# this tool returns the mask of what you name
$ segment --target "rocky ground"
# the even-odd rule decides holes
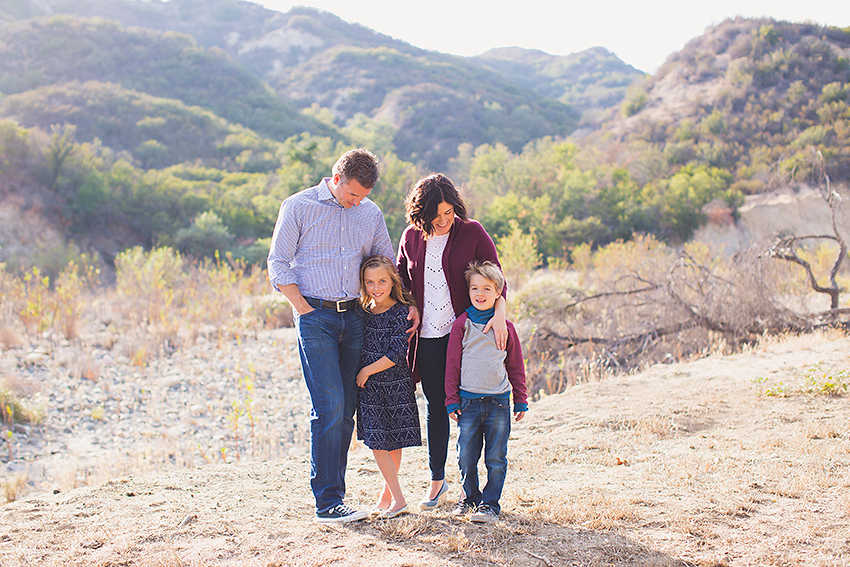
[[[27,474],[29,485],[0,513],[0,565],[200,566],[205,565],[514,565],[732,566],[779,565],[850,566],[850,407],[846,397],[823,395],[828,388],[850,382],[850,336],[832,333],[768,340],[744,353],[652,367],[639,373],[581,385],[533,403],[527,419],[514,426],[509,447],[509,474],[500,522],[484,527],[448,517],[449,507],[394,519],[328,527],[313,523],[306,451],[306,395],[299,374],[291,332],[285,329],[231,341],[200,340],[191,348],[144,368],[106,352],[80,353],[60,344],[50,352],[5,352],[3,374],[40,390],[47,414],[40,425],[13,433],[8,474]],[[354,443],[347,476],[349,503],[366,509],[374,500],[381,478],[368,450]],[[400,478],[412,501],[420,497],[428,481],[426,449],[406,450]],[[102,370],[100,379],[77,375],[78,359],[88,355]],[[233,410],[253,400],[254,436],[248,418]],[[457,470],[448,467],[453,499],[458,496]]]
[[[2,456],[7,478],[19,484],[21,493],[61,490],[97,483],[125,474],[188,468],[214,463],[239,462],[273,459],[306,452],[308,443],[309,396],[301,378],[293,329],[286,328],[230,340],[218,340],[213,333],[199,336],[193,346],[137,366],[117,348],[104,345],[83,349],[60,340],[45,340],[35,348],[7,350],[0,359],[0,370],[6,382],[27,396],[31,405],[42,410],[43,417],[37,424],[15,423]]]

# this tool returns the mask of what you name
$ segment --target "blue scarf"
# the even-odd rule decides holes
[[[473,306],[469,306],[465,311],[472,322],[478,324],[486,324],[493,316],[495,312],[495,306],[487,310],[479,310]]]

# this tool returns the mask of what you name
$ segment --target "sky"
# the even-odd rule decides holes
[[[309,6],[333,13],[349,23],[357,23],[420,48],[464,56],[478,55],[494,47],[520,47],[540,50],[555,55],[566,55],[597,46],[604,47],[626,62],[645,72],[654,73],[671,53],[679,50],[691,39],[700,35],[709,27],[731,17],[768,17],[795,22],[809,21],[843,28],[850,26],[850,0],[707,0],[696,2],[677,0],[580,0],[532,0],[506,1],[432,0],[414,3],[403,0],[252,0],[270,9],[286,12],[294,6]]]

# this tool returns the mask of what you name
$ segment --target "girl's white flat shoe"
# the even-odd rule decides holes
[[[382,513],[378,516],[378,519],[389,519],[394,518],[401,515],[409,513],[408,504],[399,509],[394,511],[392,510],[387,510]]]

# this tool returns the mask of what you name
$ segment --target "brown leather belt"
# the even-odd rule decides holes
[[[322,308],[335,310],[337,312],[345,312],[354,309],[358,303],[357,299],[333,301],[326,300],[309,297],[304,297],[308,304],[315,308]]]

